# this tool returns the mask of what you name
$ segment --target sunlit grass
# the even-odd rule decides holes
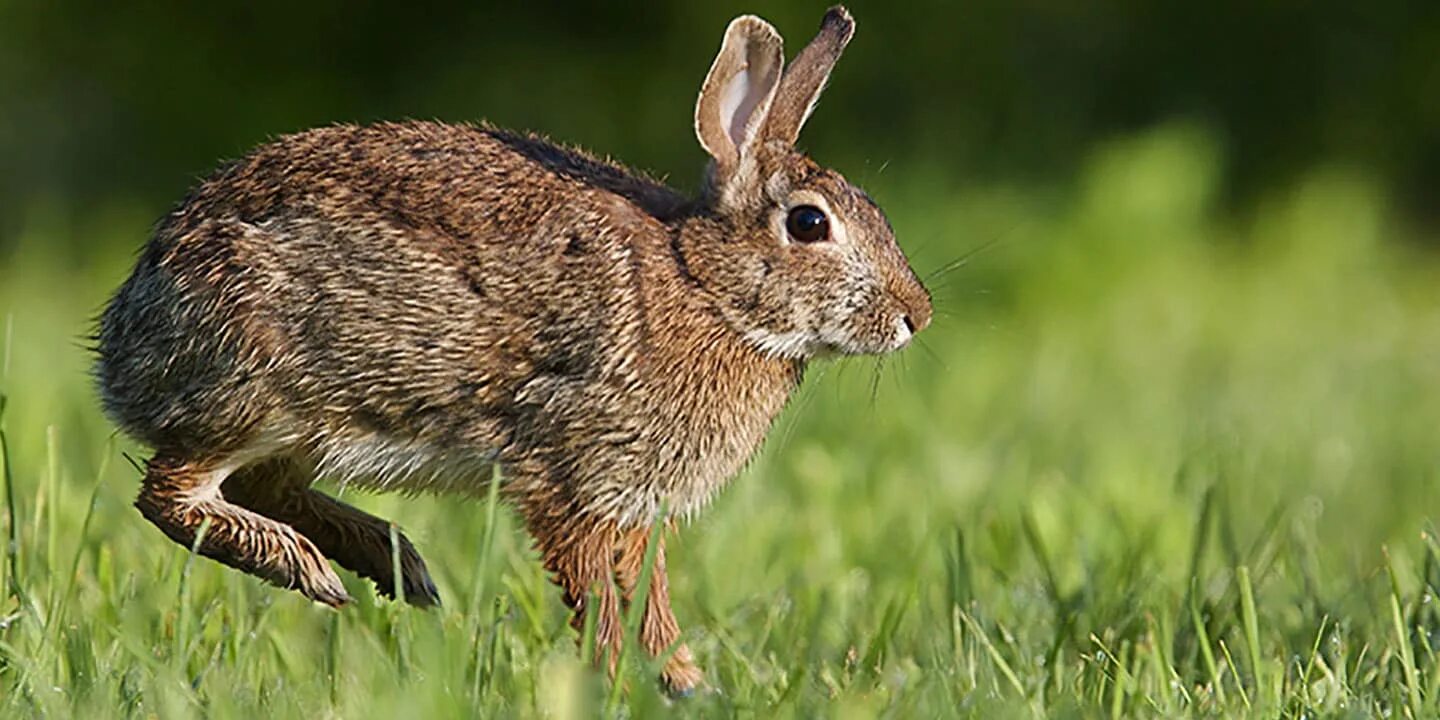
[[[669,561],[676,611],[713,690],[683,702],[687,714],[774,716],[1433,716],[1440,711],[1436,592],[1440,554],[1431,523],[1440,504],[1440,263],[1399,239],[1381,193],[1362,176],[1321,169],[1241,220],[1216,214],[1217,157],[1203,135],[1180,127],[1106,147],[1066,193],[956,188],[906,178],[895,168],[868,180],[923,274],[991,241],[993,246],[932,281],[941,314],[918,346],[879,366],[863,358],[816,368],[764,452],[707,513],[674,540]],[[606,710],[610,686],[581,662],[559,601],[510,512],[481,502],[346,495],[405,528],[428,559],[446,605],[426,613],[379,601],[366,583],[344,575],[356,605],[335,613],[184,552],[130,509],[143,450],[116,436],[99,414],[85,374],[87,320],[127,270],[124,250],[141,242],[148,219],[122,212],[91,228],[39,218],[0,267],[0,324],[5,334],[3,559],[0,574],[0,716],[319,717],[593,714]],[[667,709],[648,664],[635,661],[611,710],[646,716]],[[65,260],[45,250],[52,234],[85,231],[106,254]]]

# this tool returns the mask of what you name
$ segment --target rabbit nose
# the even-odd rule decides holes
[[[905,303],[906,309],[902,319],[905,325],[912,335],[926,328],[931,322],[933,315],[932,303],[926,294],[922,292],[918,298]]]

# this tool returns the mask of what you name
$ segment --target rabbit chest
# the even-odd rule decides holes
[[[667,247],[651,240],[656,233],[615,233],[627,242],[609,251],[626,260],[609,266],[622,276],[594,287],[589,306],[605,308],[603,329],[588,331],[572,327],[555,347],[561,355],[539,364],[557,370],[569,364],[591,368],[590,374],[540,371],[525,381],[515,395],[516,418],[503,457],[515,470],[511,480],[520,494],[547,493],[556,482],[586,511],[617,521],[623,526],[648,524],[663,506],[671,515],[688,516],[703,508],[720,488],[752,457],[803,375],[803,364],[758,353],[708,307],[704,298],[684,282]]]

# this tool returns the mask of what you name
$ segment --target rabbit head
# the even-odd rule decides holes
[[[883,353],[901,348],[931,320],[930,296],[910,267],[882,210],[863,192],[834,171],[817,164],[794,147],[800,130],[814,107],[832,69],[852,35],[855,23],[843,7],[829,9],[815,39],[784,69],[782,39],[773,27],[755,16],[741,16],[729,24],[721,48],[699,93],[695,121],[697,138],[710,157],[700,215],[680,231],[680,250],[691,276],[716,297],[725,320],[763,353],[800,360],[828,353]]]

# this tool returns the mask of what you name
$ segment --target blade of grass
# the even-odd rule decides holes
[[[668,511],[667,504],[662,500],[651,528],[636,589],[625,617],[625,634],[619,657],[616,662],[617,673],[613,680],[606,706],[606,717],[616,717],[624,685],[623,677],[626,671],[626,664],[638,640],[640,627],[649,594],[649,588],[659,547],[660,538],[664,531]]]
[[[401,546],[399,542],[399,531],[396,523],[390,521],[388,528],[392,577],[392,590],[395,603],[402,606],[406,602],[403,578],[403,571],[401,559]]]
[[[1185,609],[1195,608],[1195,595],[1201,591],[1199,579],[1206,549],[1209,545],[1214,522],[1213,517],[1216,511],[1216,485],[1212,483],[1206,490],[1202,498],[1199,516],[1194,529],[1188,572],[1186,576],[1189,580],[1183,601]],[[1178,632],[1175,641],[1176,647],[1171,648],[1172,656],[1180,653],[1179,643],[1183,640]]]
[[[895,632],[902,621],[906,609],[911,603],[914,593],[908,593],[903,599],[899,596],[892,598],[882,614],[881,624],[862,657],[862,667],[878,672],[883,666]]]
[[[485,506],[485,524],[480,551],[480,556],[471,593],[471,616],[478,618],[490,568],[492,563],[499,503],[499,490],[502,480],[501,469],[497,462],[491,469],[491,481],[488,488]]]
[[[9,593],[23,605],[28,605],[29,601],[23,587],[21,569],[22,561],[20,523],[15,490],[15,477],[13,473],[12,462],[4,420],[7,398],[0,393],[0,472],[5,483],[7,523],[9,530],[9,537],[5,548],[9,580]]]
[[[50,573],[54,573],[59,533],[59,518],[60,500],[59,496],[60,476],[59,429],[53,424],[46,427],[47,470],[46,477],[47,493],[49,500],[46,516],[47,533],[46,544],[45,566]]]
[[[1236,665],[1228,646],[1223,638],[1218,641],[1222,654],[1226,660],[1226,666],[1232,676],[1235,677],[1237,691],[1240,693],[1242,702],[1248,711],[1253,708],[1252,704],[1248,693],[1245,688],[1243,680],[1235,669]]]
[[[1117,720],[1123,716],[1124,705],[1133,681],[1128,667],[1132,645],[1127,641],[1123,641],[1120,647],[1120,654],[1113,657],[1118,670],[1116,674],[1111,697],[1110,716],[1113,720]]]
[[[1189,607],[1192,623],[1203,662],[1210,679],[1216,699],[1220,705],[1225,705],[1225,693],[1221,675],[1211,647],[1211,642],[1206,625],[1198,604],[1199,600],[1198,581],[1192,577],[1191,582],[1192,589],[1189,595]]]
[[[1248,566],[1243,565],[1238,568],[1237,575],[1241,602],[1242,624],[1252,671],[1252,680],[1254,688],[1257,693],[1264,687],[1264,671],[1260,650],[1258,632],[1258,620]]]
[[[199,549],[211,526],[212,518],[207,516],[203,520],[190,548],[189,554],[182,568],[177,595],[177,619],[172,660],[177,663],[184,663],[184,654],[188,648],[190,625],[190,578],[195,559],[199,554]]]
[[[79,573],[79,568],[86,546],[85,542],[87,538],[98,500],[115,446],[115,439],[112,435],[107,442],[105,451],[100,460],[95,487],[92,490],[82,522],[75,551],[70,564],[64,591],[54,597],[49,615],[51,624],[63,624],[63,617],[71,601]]]
[[[1165,650],[1168,646],[1169,628],[1168,615],[1166,609],[1162,607],[1160,617],[1148,616],[1149,632],[1148,653],[1151,670],[1154,674],[1157,691],[1161,698],[1160,703],[1155,703],[1167,718],[1176,715],[1174,694],[1170,689],[1178,686],[1182,694],[1186,693],[1183,684],[1172,684],[1172,679],[1176,674],[1170,660],[1166,657]]]
[[[1302,693],[1308,692],[1312,674],[1320,657],[1322,644],[1329,617],[1326,616],[1322,618],[1313,643],[1307,663],[1300,678],[1300,689]]]
[[[1389,601],[1391,612],[1391,618],[1396,637],[1404,680],[1409,716],[1413,718],[1421,717],[1422,698],[1419,683],[1419,675],[1415,663],[1414,651],[1404,619],[1400,588],[1393,559],[1387,548],[1382,548],[1390,586]]]
[[[1014,671],[998,649],[980,627],[977,621],[967,612],[961,611],[961,616],[965,621],[971,632],[980,642],[1003,677],[1020,698],[1026,697],[1023,685]]]
[[[472,696],[478,703],[488,672],[483,666],[482,655],[485,651],[482,631],[486,625],[482,611],[482,602],[487,589],[488,577],[493,560],[498,514],[499,490],[502,479],[500,466],[497,462],[491,468],[491,481],[487,491],[485,510],[485,523],[479,555],[480,555],[470,593],[470,616],[473,620],[472,658],[474,665],[474,674],[472,680]]]
[[[589,662],[595,657],[596,647],[596,637],[599,602],[599,595],[592,590],[587,595],[585,610],[580,637],[580,656],[583,661]]]
[[[331,614],[327,630],[328,639],[325,660],[325,669],[328,685],[330,702],[333,707],[338,707],[341,701],[340,682],[341,634],[341,623],[342,613],[336,612]]]
[[[973,579],[965,542],[964,530],[957,525],[954,532],[954,543],[944,547],[945,564],[950,603],[953,608],[963,608],[968,605],[972,597]],[[952,622],[951,635],[952,649],[958,658],[961,648],[960,625],[958,621]]]
[[[398,526],[391,521],[388,525],[393,583],[394,601],[386,608],[390,629],[396,650],[396,659],[400,676],[405,679],[411,678],[411,635],[410,614],[405,611],[405,597],[402,572]]]

